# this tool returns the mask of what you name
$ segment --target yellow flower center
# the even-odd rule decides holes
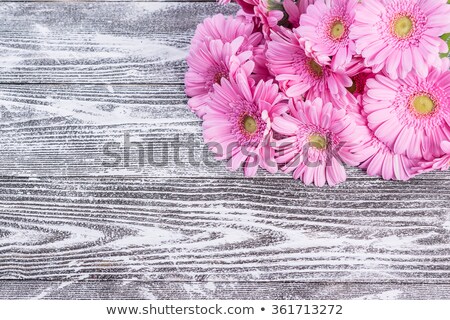
[[[308,63],[309,69],[310,67],[310,72],[317,77],[319,77],[319,78],[323,76],[323,70],[321,66],[313,59],[310,59]]]
[[[326,148],[328,144],[326,137],[323,136],[319,134],[314,134],[309,137],[309,141],[311,145],[317,149],[321,150],[326,149]]]
[[[402,38],[408,37],[412,32],[414,27],[412,19],[408,16],[400,16],[394,20],[393,27],[393,32],[397,37]]]
[[[246,131],[251,134],[255,132],[257,129],[257,124],[256,120],[252,117],[248,115],[246,115],[243,119],[242,123],[245,130]]]
[[[343,35],[345,31],[345,28],[343,23],[339,20],[338,20],[334,22],[331,27],[330,34],[333,39],[340,39]]]
[[[435,104],[433,100],[427,95],[417,95],[412,101],[412,106],[417,113],[421,115],[427,115],[431,113],[435,110]]]

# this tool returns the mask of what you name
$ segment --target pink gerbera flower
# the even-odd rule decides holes
[[[444,154],[443,156],[434,159],[430,161],[423,161],[419,163],[419,167],[418,169],[420,173],[427,172],[435,170],[448,170],[450,167],[450,141],[442,141],[440,146]]]
[[[448,48],[446,43],[438,37],[450,30],[450,6],[446,4],[446,0],[363,0],[356,10],[355,22],[351,28],[350,38],[355,39],[356,49],[365,59],[365,64],[373,69],[376,74],[382,69],[393,79],[404,78],[414,68],[421,77],[426,77],[428,73],[428,65],[440,66],[439,52],[447,52]]]
[[[334,97],[335,105],[340,108],[344,108],[350,111],[355,112],[360,109],[362,102],[362,98],[364,93],[366,89],[366,84],[367,80],[375,76],[372,72],[370,68],[365,67],[362,58],[356,57],[347,65],[345,72],[350,78],[352,82],[351,86],[346,88],[348,92],[343,95],[336,97]],[[322,94],[325,96],[328,94],[326,92]]]
[[[260,19],[255,16],[254,12],[250,13],[245,12],[243,9],[239,9],[236,14],[236,17],[243,20],[248,23],[250,22],[251,23],[255,26],[255,30],[259,30],[260,28]]]
[[[364,98],[364,110],[368,115],[369,126],[373,131],[376,137],[397,154],[405,154],[408,158],[415,159],[423,158],[427,160],[441,156],[440,141],[450,140],[450,71],[432,68],[426,78],[421,78],[414,72],[409,73],[405,79],[394,81],[382,75],[378,75],[374,78],[367,81],[368,90]]]
[[[262,28],[263,33],[266,39],[270,39],[270,35],[274,32],[281,31],[280,26],[288,27],[288,22],[287,17],[283,10],[283,3],[279,0],[261,0],[255,8],[255,16],[259,18]]]
[[[218,159],[228,159],[228,167],[233,171],[243,165],[245,176],[254,176],[259,166],[274,174],[278,169],[274,157],[274,150],[271,144],[272,135],[271,122],[274,116],[279,115],[287,110],[287,105],[284,101],[284,96],[279,93],[278,86],[271,81],[265,82],[261,80],[255,88],[244,74],[237,74],[237,82],[233,79],[228,80],[224,79],[220,85],[214,84],[214,92],[211,96],[211,100],[208,104],[208,110],[205,115],[203,124],[205,141]]]
[[[300,24],[300,18],[302,14],[306,13],[307,7],[315,2],[315,0],[283,0],[282,3],[283,6],[282,11],[286,17],[288,23],[290,28],[297,28]]]
[[[207,43],[201,43],[197,46],[191,49],[187,58],[189,68],[185,76],[185,93],[192,98],[188,102],[189,108],[201,118],[204,114],[206,104],[213,89],[214,83],[220,83],[222,78],[229,79],[236,75],[237,72],[243,72],[248,76],[251,74],[255,64],[250,60],[252,56],[252,51],[245,51],[241,53],[237,53],[244,39],[243,37],[239,37],[230,43],[223,43],[222,40],[213,40]]]
[[[362,162],[359,167],[366,170],[369,176],[374,176],[381,177],[386,180],[399,180],[406,181],[413,177],[417,174],[417,170],[413,169],[417,165],[418,161],[407,157],[406,155],[396,154],[382,142],[377,137],[371,129],[367,125],[367,116],[363,110],[359,112],[351,113],[356,122],[358,135],[363,140],[362,144],[356,147],[353,151],[361,154]]]
[[[258,5],[260,1],[261,0],[236,0],[236,3],[240,5],[243,11],[248,14],[254,14],[254,7]],[[218,2],[221,4],[227,4],[231,2],[231,0],[219,0]]]
[[[335,109],[331,103],[323,103],[319,97],[312,101],[290,101],[290,114],[284,114],[275,118],[273,122],[273,129],[286,137],[277,142],[277,148],[276,161],[282,165],[281,170],[287,173],[292,172],[295,179],[299,179],[307,185],[313,183],[317,186],[322,186],[326,184],[335,185],[346,180],[346,174],[343,163],[355,166],[361,161],[360,156],[352,151],[359,144],[360,140],[355,131],[356,126],[354,121],[347,115],[345,109]]]
[[[262,43],[253,50],[254,54],[253,59],[255,66],[253,71],[252,78],[256,80],[258,83],[260,79],[266,81],[272,79],[273,79],[273,77],[270,73],[267,67],[267,62],[265,54],[267,50],[267,42],[263,39]]]
[[[359,57],[355,57],[346,68],[346,74],[350,77],[352,81],[352,85],[346,89],[358,100],[360,104],[363,94],[365,93],[367,80],[372,78],[376,75],[373,74],[371,69],[367,67],[363,64],[363,59]]]
[[[354,21],[355,9],[359,0],[336,0],[327,4],[322,0],[318,0],[307,8],[307,12],[300,17],[300,26],[298,29],[299,33],[306,41],[305,47],[307,51],[319,56],[332,57],[331,66],[334,70],[345,67],[351,61],[352,57],[355,53],[355,46],[354,41],[349,38],[350,27]]]
[[[299,40],[299,36],[294,29],[294,33],[286,29],[283,32],[271,34],[272,41],[268,41],[268,49],[266,53],[269,70],[274,74],[288,97],[298,97],[304,94],[309,90],[313,90],[316,97],[321,95],[324,92],[328,92],[332,95],[345,95],[347,88],[352,85],[351,79],[342,71],[334,71],[327,65],[327,61],[318,61],[306,53],[304,49],[304,44]]]
[[[243,37],[244,39],[238,52],[249,50],[251,50],[261,42],[262,36],[261,32],[254,32],[255,27],[253,23],[248,21],[243,17],[234,18],[230,16],[226,17],[221,14],[219,14],[212,17],[206,18],[202,23],[198,25],[193,38],[191,42],[191,46],[194,47],[199,45],[204,42],[208,42],[212,40],[221,40],[225,43],[234,41],[237,37]]]
[[[272,31],[279,30],[279,26],[290,28],[296,28],[299,26],[300,16],[306,12],[307,5],[314,3],[315,0],[261,0],[255,10],[256,15],[260,18],[265,28],[265,33],[268,35]]]

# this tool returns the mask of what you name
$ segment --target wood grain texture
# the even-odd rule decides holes
[[[243,178],[242,172],[231,173],[227,170],[224,162],[216,162],[203,143],[200,120],[191,113],[186,105],[187,101],[182,86],[144,85],[0,85],[0,142],[2,149],[0,156],[0,175],[23,176],[69,176],[104,175],[168,177],[222,177]],[[439,171],[420,176],[415,179],[450,180],[450,173]],[[349,176],[354,179],[371,179],[361,169],[349,168]],[[257,175],[271,178],[290,179],[286,174],[271,175],[261,171]],[[135,143],[130,149],[129,158],[125,149],[125,134],[128,134],[130,143]],[[109,154],[103,149],[109,144],[114,155]],[[139,149],[143,150],[144,158],[139,158]],[[397,181],[399,188],[404,184]],[[113,166],[117,157],[117,165]]]
[[[14,2],[0,3],[0,132],[0,298],[69,299],[104,298],[179,299],[186,298],[317,299],[450,298],[450,172],[438,172],[427,174],[405,183],[384,181],[366,176],[361,170],[349,169],[349,181],[335,188],[308,188],[284,175],[259,174],[256,179],[243,179],[241,173],[231,173],[209,155],[203,156],[200,121],[187,109],[182,83],[186,66],[184,61],[195,26],[203,19],[216,13],[235,14],[236,6],[221,7],[213,3],[49,2],[38,3]],[[153,162],[149,164],[147,147],[143,166],[138,164],[136,144],[131,153],[129,166],[125,167],[123,155],[118,166],[104,165],[112,159],[103,152],[107,143],[122,143],[126,132],[132,141],[146,145],[153,142]],[[190,163],[188,149],[199,163]],[[167,157],[166,165],[155,163]]]
[[[414,180],[401,188],[392,183],[377,180],[351,181],[337,188],[307,188],[292,180],[256,179],[197,179],[109,178],[4,178],[0,180],[0,279],[90,280],[103,279],[185,281],[238,281],[373,282],[450,283],[450,206],[449,181],[442,181],[431,188],[429,181]]]
[[[215,0],[3,0],[0,2],[11,3],[23,2],[34,3],[53,3],[57,2],[74,3],[92,3],[96,2],[103,3],[112,3],[117,2],[115,3],[137,2],[135,3],[144,2],[170,2],[179,3],[188,2],[192,3],[197,2],[218,2]]]
[[[48,2],[46,3],[4,3],[0,5],[0,78],[0,83],[183,83],[185,68],[185,58],[191,38],[197,25],[206,17],[221,12],[225,14],[233,14],[238,10],[235,5],[221,6],[215,3],[94,3]]]
[[[223,299],[230,300],[238,298],[245,300],[302,300],[341,299],[368,300],[379,299],[450,299],[450,284],[363,283],[327,283],[275,282],[166,282],[154,281],[150,282],[136,281],[26,281],[27,290],[20,289],[23,285],[23,281],[2,280],[0,284],[0,299],[77,299],[81,300],[90,299],[102,299],[106,300],[125,299],[156,300],[203,299]]]

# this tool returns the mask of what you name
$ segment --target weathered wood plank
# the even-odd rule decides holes
[[[183,83],[185,68],[185,59],[190,41],[197,24],[206,17],[217,13],[234,14],[237,10],[235,5],[221,6],[215,3],[133,3],[47,2],[41,3],[2,3],[0,9],[0,83]]]
[[[313,283],[291,282],[166,282],[153,281],[151,282],[135,281],[21,281],[2,280],[0,284],[0,299],[100,299],[107,300],[121,299],[164,300],[193,299],[228,299],[257,300],[312,300],[335,299],[354,299],[358,300],[379,299],[429,299],[450,299],[450,283],[428,284],[382,283]]]
[[[2,146],[0,174],[10,175],[137,174],[164,176],[216,175],[213,173],[230,176],[222,163],[215,162],[208,154],[202,143],[200,122],[187,108],[182,86],[73,86],[57,85],[49,86],[3,85],[0,88],[0,142]],[[126,132],[128,132],[130,142],[141,142],[145,148],[145,157],[141,164],[136,147],[131,148],[128,167],[125,163],[124,142]],[[119,148],[110,148],[118,151],[121,159],[117,167],[109,166],[115,158],[103,153],[107,143],[120,143]],[[205,160],[198,164],[189,160],[187,145],[191,147],[196,161]],[[176,162],[173,156],[175,148],[180,148],[180,160]],[[149,163],[149,154],[154,156],[154,163]],[[167,162],[163,165],[158,163],[167,158]],[[148,142],[155,142],[154,146],[149,146]]]
[[[218,2],[215,0],[3,0],[0,2],[5,3],[25,2],[32,3],[46,3],[50,2],[53,3],[57,2],[80,3],[90,3],[97,2],[102,3],[102,2],[106,3],[121,2],[138,2],[136,3],[143,2],[175,2],[179,3],[188,2],[192,3],[199,2]]]
[[[0,279],[60,280],[101,279],[188,281],[236,281],[377,282],[450,283],[450,180],[431,185],[430,181],[416,180],[399,187],[395,184],[378,180],[350,181],[338,188],[306,188],[291,180],[263,179],[195,179],[117,178],[0,178]]]
[[[6,176],[0,179],[0,278],[7,279],[0,282],[0,297],[71,298],[212,298],[425,298],[448,298],[450,278],[450,173],[441,172],[425,175],[407,183],[386,182],[366,177],[361,171],[353,169],[348,182],[337,188],[306,188],[282,175],[242,180],[208,157],[208,164],[188,164],[187,148],[180,151],[180,162],[169,161],[165,167],[155,163],[138,166],[135,152],[128,167],[105,167],[103,147],[108,142],[122,142],[127,131],[132,142],[154,142],[154,156],[159,159],[164,153],[163,143],[179,148],[196,145],[192,155],[198,160],[202,154],[200,122],[187,109],[182,86],[168,86],[161,83],[181,84],[185,70],[184,58],[195,27],[203,18],[218,12],[234,13],[237,7],[195,3],[49,3],[2,3],[0,9],[0,100],[0,174]],[[100,83],[109,85],[66,85],[62,83]],[[20,83],[56,83],[52,85],[17,85]],[[175,152],[171,149],[166,155],[172,159]],[[152,83],[156,85],[119,85]]]
[[[230,173],[223,162],[216,162],[203,144],[200,121],[187,108],[182,86],[94,85],[0,85],[0,144],[2,148],[0,155],[0,175],[38,176],[75,175],[133,175],[169,177],[191,176],[202,177],[242,177],[242,172]],[[417,179],[450,179],[450,172],[436,172],[418,177]],[[350,178],[371,179],[358,169],[350,169]],[[126,133],[129,133],[129,141],[133,143],[140,142],[140,146],[134,145],[130,150],[128,158],[125,148]],[[289,177],[281,174],[273,176],[260,171],[259,176],[279,177],[289,179]],[[113,156],[106,153],[103,148],[109,144],[111,152],[118,153]],[[144,157],[140,161],[138,147],[144,150]],[[118,160],[117,166],[111,166],[117,156]]]

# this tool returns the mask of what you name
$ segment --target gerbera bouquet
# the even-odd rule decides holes
[[[450,6],[443,0],[236,0],[241,7],[235,17],[226,17],[220,14],[206,19],[197,27],[187,59],[189,68],[185,76],[186,94],[190,97],[188,105],[203,121],[203,136],[210,150],[232,170],[243,168],[245,176],[254,176],[260,167],[272,173],[280,170],[309,185],[335,185],[346,180],[345,166],[355,166],[366,170],[367,174],[393,180],[407,180],[418,174],[432,170],[448,170],[450,162],[450,80],[447,37],[450,30]]]

